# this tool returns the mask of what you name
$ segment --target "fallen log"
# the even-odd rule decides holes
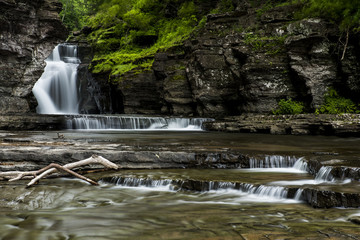
[[[95,155],[90,156],[92,157],[62,166],[58,164],[52,163],[45,167],[39,170],[35,171],[26,171],[24,172],[18,171],[0,172],[0,179],[6,179],[10,181],[14,181],[22,179],[32,179],[27,185],[27,188],[35,184],[41,179],[58,171],[63,171],[68,173],[76,177],[86,181],[94,185],[98,185],[98,183],[75,172],[71,170],[71,169],[91,164],[102,164],[105,168],[114,169],[119,169],[118,165],[115,164],[103,157]]]

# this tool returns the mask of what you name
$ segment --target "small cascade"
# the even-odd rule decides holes
[[[271,156],[265,156],[265,158],[263,159],[258,159],[254,158],[250,159],[250,168],[288,168],[293,167],[295,163],[298,159],[294,157],[287,156],[283,156],[273,155]]]
[[[287,198],[288,192],[288,191],[285,187],[277,186],[267,186],[263,185],[257,186],[250,184],[242,184],[241,189],[242,191],[262,197],[268,197],[278,199],[283,199]]]
[[[324,182],[334,182],[335,180],[331,173],[332,169],[332,167],[326,166],[322,166],[319,170],[315,177],[315,182],[319,183]]]
[[[166,130],[201,130],[202,123],[206,121],[213,121],[213,119],[203,118],[173,118],[155,117],[133,116],[106,116],[98,115],[100,116],[90,115],[80,115],[76,116],[68,116],[66,122],[67,128],[70,129],[98,130]]]
[[[172,180],[168,179],[158,180],[154,180],[150,178],[122,177],[113,177],[109,178],[103,178],[100,182],[104,184],[108,183],[124,187],[143,187],[160,190],[179,191],[188,191],[211,192],[215,192],[225,190],[231,191],[235,195],[245,195],[254,196],[250,199],[256,198],[267,199],[288,199],[288,189],[284,187],[278,186],[256,185],[248,183],[235,183],[231,182],[211,181],[181,180]]]
[[[109,179],[103,179],[102,182],[107,182],[116,185],[120,185],[126,187],[138,187],[159,188],[164,188],[170,190],[174,189],[173,188],[172,184],[173,180],[167,180],[169,179],[161,180],[156,180],[148,178],[143,178],[123,177],[113,177]]]
[[[305,160],[304,162],[304,158],[299,158],[295,163],[293,166],[294,169],[305,172],[308,172],[308,164]]]
[[[303,196],[302,197],[304,190],[300,188],[296,191],[294,198],[296,200],[301,201]]]
[[[77,70],[80,61],[77,55],[77,46],[68,44],[59,44],[53,51],[51,55],[45,60],[47,65],[46,66],[44,72],[38,81],[37,81],[32,90],[38,102],[37,112],[41,114],[78,114],[78,101]]]
[[[251,169],[264,169],[262,168],[269,169],[292,169],[306,172],[307,170],[307,162],[303,160],[305,159],[303,158],[299,158],[292,156],[283,156],[273,155],[271,156],[267,156],[266,155],[264,159],[251,158],[249,161],[249,165]]]

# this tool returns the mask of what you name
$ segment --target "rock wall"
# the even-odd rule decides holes
[[[277,102],[281,99],[291,98],[305,103],[307,111],[312,112],[324,102],[324,95],[330,86],[335,88],[340,94],[350,98],[356,102],[360,102],[360,67],[359,63],[360,37],[351,35],[343,60],[344,41],[337,27],[321,19],[312,19],[294,20],[293,14],[300,9],[300,5],[287,5],[260,12],[251,6],[247,0],[239,1],[235,11],[223,14],[212,14],[207,16],[207,22],[204,28],[196,33],[181,46],[170,49],[165,52],[156,54],[152,70],[141,73],[136,69],[122,76],[122,80],[117,85],[104,83],[108,76],[94,76],[94,80],[105,89],[105,102],[118,106],[114,108],[101,106],[99,112],[116,113],[165,114],[191,116],[220,117],[254,113],[267,114],[277,107]]]
[[[45,65],[44,61],[54,48],[60,41],[64,41],[67,36],[67,31],[60,21],[58,13],[61,11],[62,6],[58,1],[46,0],[0,0],[0,99],[0,114],[4,115],[9,114],[24,114],[34,110],[37,105],[36,101],[32,94],[32,88],[43,72]]]

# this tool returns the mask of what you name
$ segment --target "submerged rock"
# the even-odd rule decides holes
[[[360,216],[352,216],[347,220],[349,221],[356,224],[360,225]]]

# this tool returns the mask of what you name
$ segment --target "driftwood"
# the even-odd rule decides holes
[[[58,170],[66,172],[76,177],[86,181],[94,185],[98,185],[98,183],[75,172],[70,169],[91,164],[100,164],[107,168],[118,169],[119,167],[115,164],[105,158],[95,155],[90,156],[92,157],[62,166],[58,164],[52,163],[46,167],[36,171],[28,171],[22,172],[18,171],[0,172],[0,179],[7,179],[10,181],[14,181],[22,179],[32,179],[27,185],[28,188],[36,183],[41,179],[45,177],[58,171]]]

